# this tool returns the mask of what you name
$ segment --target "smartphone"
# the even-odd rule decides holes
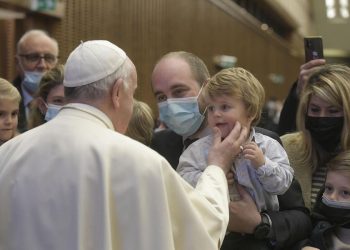
[[[320,59],[324,58],[323,52],[323,48],[322,37],[317,36],[315,37],[305,37],[304,40],[305,59],[305,62],[316,59]]]

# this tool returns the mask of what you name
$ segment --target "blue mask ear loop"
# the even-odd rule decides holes
[[[48,105],[46,101],[44,101],[45,107],[46,105],[46,111],[44,115],[43,113],[44,117],[48,111]]]
[[[38,107],[37,107],[40,112],[43,116],[45,116],[48,109],[48,105],[46,101],[41,97],[37,97],[40,98],[41,98],[43,103],[44,103],[44,104],[46,108],[47,109],[45,113],[44,114],[39,106],[38,104]]]
[[[200,89],[198,95],[195,97],[198,99],[203,89],[205,84],[203,84]]]
[[[206,112],[207,112],[208,106],[206,106],[204,110],[201,114],[203,116],[205,116]]]
[[[197,96],[197,99],[199,97],[202,91],[207,84],[209,82],[210,78],[207,78],[201,86],[201,87]]]
[[[199,97],[204,88],[207,84],[210,79],[211,78],[207,78],[207,79],[202,85],[196,98],[197,98],[197,103],[199,98]],[[206,106],[204,110],[201,115],[205,116],[204,115],[206,114],[208,106]],[[199,103],[198,104],[199,106]]]

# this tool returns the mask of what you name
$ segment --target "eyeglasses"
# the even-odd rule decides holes
[[[43,55],[36,53],[32,53],[28,54],[20,54],[19,56],[23,57],[30,63],[37,63],[42,59],[44,59],[48,64],[52,64],[56,63],[58,57],[52,54],[43,54]]]

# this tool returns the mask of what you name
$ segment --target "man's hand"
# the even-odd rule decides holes
[[[243,157],[246,159],[250,160],[253,166],[257,169],[265,164],[265,159],[263,151],[261,150],[255,142],[248,142],[250,143],[245,144],[243,148]]]
[[[314,59],[316,60],[312,60],[304,64],[300,67],[300,71],[298,81],[297,87],[296,91],[298,96],[299,96],[307,81],[311,74],[313,73],[326,63],[327,62],[323,59]]]
[[[240,146],[245,142],[248,133],[247,128],[241,126],[240,122],[236,122],[235,126],[227,137],[222,141],[221,134],[220,130],[216,127],[213,129],[214,133],[213,143],[208,155],[208,165],[215,165],[220,167],[224,170],[225,174],[231,169],[235,156],[241,152]]]
[[[246,233],[252,234],[255,228],[261,221],[261,216],[257,209],[257,208],[249,193],[241,186],[237,183],[236,185],[241,197],[241,200],[235,201],[231,201],[229,204],[230,216],[229,221],[228,230],[233,232]]]

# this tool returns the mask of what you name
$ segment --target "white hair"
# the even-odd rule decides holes
[[[22,47],[23,49],[23,45],[30,37],[37,36],[46,37],[50,39],[53,43],[56,48],[57,54],[59,50],[58,45],[58,43],[54,38],[50,37],[48,33],[46,31],[37,29],[32,29],[34,30],[30,30],[26,32],[25,32],[18,42],[17,45],[17,52],[18,54],[21,53]]]

